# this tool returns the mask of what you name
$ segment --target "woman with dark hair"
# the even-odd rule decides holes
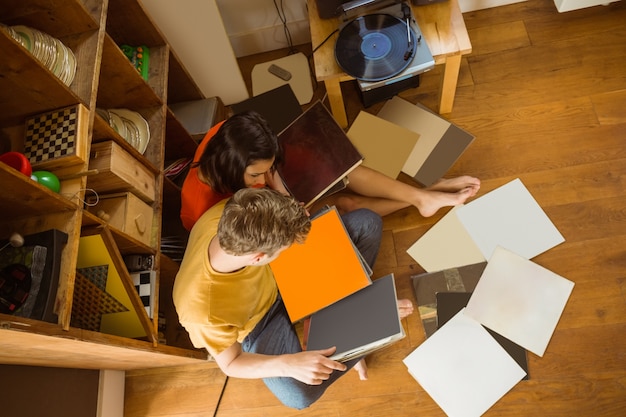
[[[273,181],[276,174],[276,165],[282,161],[282,155],[278,140],[266,121],[257,112],[244,112],[233,116],[215,126],[208,132],[196,151],[191,168],[183,184],[181,196],[181,219],[185,228],[189,231],[201,215],[218,202],[230,196],[239,189],[251,187],[264,187],[268,185],[280,191],[287,193],[280,181]]]
[[[237,114],[215,126],[208,132],[196,151],[191,169],[186,178],[182,188],[181,218],[186,229],[190,230],[203,213],[222,199],[229,197],[237,190],[248,187],[268,187],[287,193],[275,167],[282,161],[282,154],[277,137],[263,116],[251,111]],[[348,174],[348,185],[346,190],[321,200],[311,208],[313,212],[321,205],[335,205],[341,214],[361,208],[367,208],[382,216],[410,206],[415,206],[423,217],[433,216],[440,208],[461,204],[476,194],[481,186],[477,178],[466,176],[440,180],[428,188],[420,188],[391,178],[373,169],[360,165]]]

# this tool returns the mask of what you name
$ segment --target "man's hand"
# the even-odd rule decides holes
[[[286,367],[285,371],[286,375],[309,385],[319,385],[330,377],[333,371],[345,371],[347,368],[343,363],[332,360],[329,357],[336,351],[336,347],[332,347],[324,350],[306,351],[288,355],[284,355],[284,359]]]
[[[344,371],[348,368],[342,363],[332,360],[328,357],[335,353],[336,347],[320,350],[278,355],[268,355],[242,352],[240,343],[236,343],[221,353],[216,355],[212,354],[220,368],[227,376],[246,378],[290,377],[310,385],[318,385],[329,378],[333,371]]]

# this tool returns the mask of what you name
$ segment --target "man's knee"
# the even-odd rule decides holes
[[[311,386],[300,382],[292,378],[277,377],[264,379],[265,384],[281,403],[288,407],[300,410],[310,407],[314,403],[322,396],[326,389],[326,386]]]

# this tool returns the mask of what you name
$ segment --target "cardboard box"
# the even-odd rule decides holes
[[[219,122],[224,120],[225,114],[224,104],[219,97],[212,97],[210,98],[183,102],[171,104],[169,106],[171,110],[196,143],[200,143],[210,128]]]
[[[92,213],[105,220],[113,227],[140,241],[149,246],[152,246],[151,242],[152,238],[152,225],[154,213],[154,209],[130,192],[124,192],[115,194],[101,195],[97,198],[92,196],[88,200],[89,204],[97,203],[92,206],[88,206],[87,210]]]
[[[113,192],[130,191],[147,203],[151,204],[156,198],[156,179],[153,173],[119,145],[112,141],[108,141],[92,144],[89,165],[89,170],[98,170],[97,174],[88,177],[87,187],[93,189],[100,194],[104,194]]]
[[[44,113],[26,119],[25,149],[24,154],[29,160],[34,170],[52,170],[63,167],[84,164],[88,158],[87,151],[89,112],[82,104],[72,106]]]

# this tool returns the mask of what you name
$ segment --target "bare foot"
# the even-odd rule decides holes
[[[424,189],[418,204],[416,206],[422,216],[429,217],[435,214],[440,208],[459,205],[464,203],[468,199],[476,195],[480,187],[480,180],[474,177],[468,176],[461,176],[449,179],[440,179],[429,187]]]
[[[352,368],[357,371],[359,376],[360,380],[367,380],[368,378],[368,371],[367,366],[365,360],[365,358],[363,358]]]
[[[408,299],[400,299],[402,300],[398,300],[398,308],[400,319],[403,319],[413,313],[414,309],[412,302]]]
[[[457,192],[468,187],[472,188],[474,192],[471,196],[475,195],[480,187],[480,180],[477,178],[469,176],[460,176],[454,178],[446,179],[442,178],[440,179],[429,187],[426,188],[427,190],[438,191],[453,193]]]
[[[419,204],[416,206],[423,217],[429,217],[435,214],[440,209],[444,207],[456,206],[457,205],[462,204],[468,199],[476,194],[477,190],[475,187],[467,187],[455,192],[447,192],[431,190],[426,190],[421,197]]]

